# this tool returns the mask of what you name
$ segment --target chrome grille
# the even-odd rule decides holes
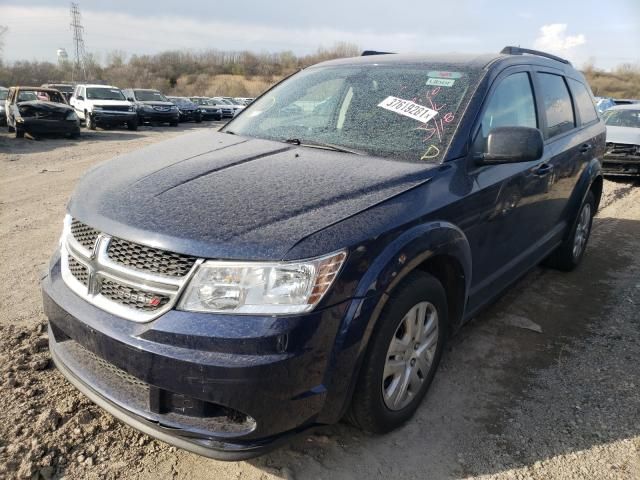
[[[101,281],[100,294],[112,301],[133,309],[143,311],[152,312],[162,308],[170,301],[169,297],[162,295],[154,295],[144,290],[130,287],[110,280],[105,279]]]
[[[74,219],[71,224],[71,233],[76,240],[85,248],[89,250],[93,249],[95,242],[99,233],[97,230],[79,221]]]
[[[196,258],[141,245],[114,237],[112,239],[107,251],[108,255],[114,262],[134,268],[143,271],[150,271],[154,273],[175,277],[181,277],[187,274],[196,262]]]
[[[139,322],[151,321],[171,309],[177,301],[181,292],[195,271],[197,265],[204,260],[138,244],[121,239],[112,237],[67,216],[61,251],[62,279],[75,293],[99,308],[124,318]]]
[[[87,287],[88,283],[89,272],[87,268],[73,257],[69,256],[68,263],[69,261],[69,269],[72,275],[81,283]]]

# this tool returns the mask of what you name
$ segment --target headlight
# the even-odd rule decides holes
[[[346,257],[346,252],[342,251],[325,256],[305,261],[264,263],[258,262],[244,262],[208,261],[201,264],[191,280],[178,305],[178,309],[192,311],[243,314],[290,314],[310,311],[316,306],[335,280]]]
[[[128,107],[128,111],[133,112],[131,111],[135,111],[135,107],[132,105]]]
[[[75,111],[70,111],[66,116],[66,120],[78,120],[77,113],[76,115]]]
[[[170,110],[176,110],[177,108],[175,105],[171,105],[170,108]]]

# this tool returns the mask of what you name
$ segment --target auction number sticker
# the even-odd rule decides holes
[[[437,115],[437,111],[415,103],[411,101],[398,98],[393,96],[389,96],[377,105],[378,106],[401,115],[408,117],[423,123],[427,123]]]
[[[433,86],[437,86],[450,87],[454,85],[455,81],[454,79],[440,78],[428,78],[427,82],[426,80],[426,85]]]

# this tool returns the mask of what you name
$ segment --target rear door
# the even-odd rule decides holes
[[[586,165],[587,155],[593,147],[586,129],[579,129],[579,122],[573,98],[565,77],[560,70],[536,67],[534,82],[536,92],[542,112],[541,117],[545,142],[545,151],[551,155],[546,162],[551,173],[545,186],[543,207],[540,211],[542,217],[538,219],[539,224],[544,226],[545,230],[553,233],[557,242],[565,231],[568,221],[567,208],[580,174]]]

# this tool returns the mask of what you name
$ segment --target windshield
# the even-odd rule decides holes
[[[231,122],[222,130],[240,135],[282,141],[299,140],[301,144],[328,144],[368,153],[372,155],[413,161],[436,162],[442,159],[466,105],[471,86],[476,86],[480,71],[449,68],[445,65],[415,66],[394,65],[390,66],[367,65],[363,66],[333,66],[309,68],[285,81],[246,108],[243,114]]]
[[[207,100],[206,100],[203,98],[192,98],[191,100],[195,103],[199,105],[207,105]]]
[[[86,89],[87,99],[96,100],[125,100],[124,96],[120,90],[115,88],[92,87]]]
[[[49,88],[52,88],[64,93],[71,93],[74,91],[74,87],[71,85],[50,85]]]
[[[7,98],[8,90],[0,90],[0,100],[5,100]]]
[[[640,110],[624,109],[617,110],[608,110],[603,113],[603,117],[606,125],[612,126],[631,127],[640,128]]]
[[[16,104],[17,103],[31,101],[35,101],[39,100],[39,99],[35,91],[19,91]]]
[[[181,98],[177,98],[173,97],[171,101],[177,105],[181,106],[190,107],[195,106],[195,104],[187,99]]]
[[[165,102],[168,100],[161,93],[157,91],[145,90],[135,90],[135,96],[138,101],[160,101]]]

